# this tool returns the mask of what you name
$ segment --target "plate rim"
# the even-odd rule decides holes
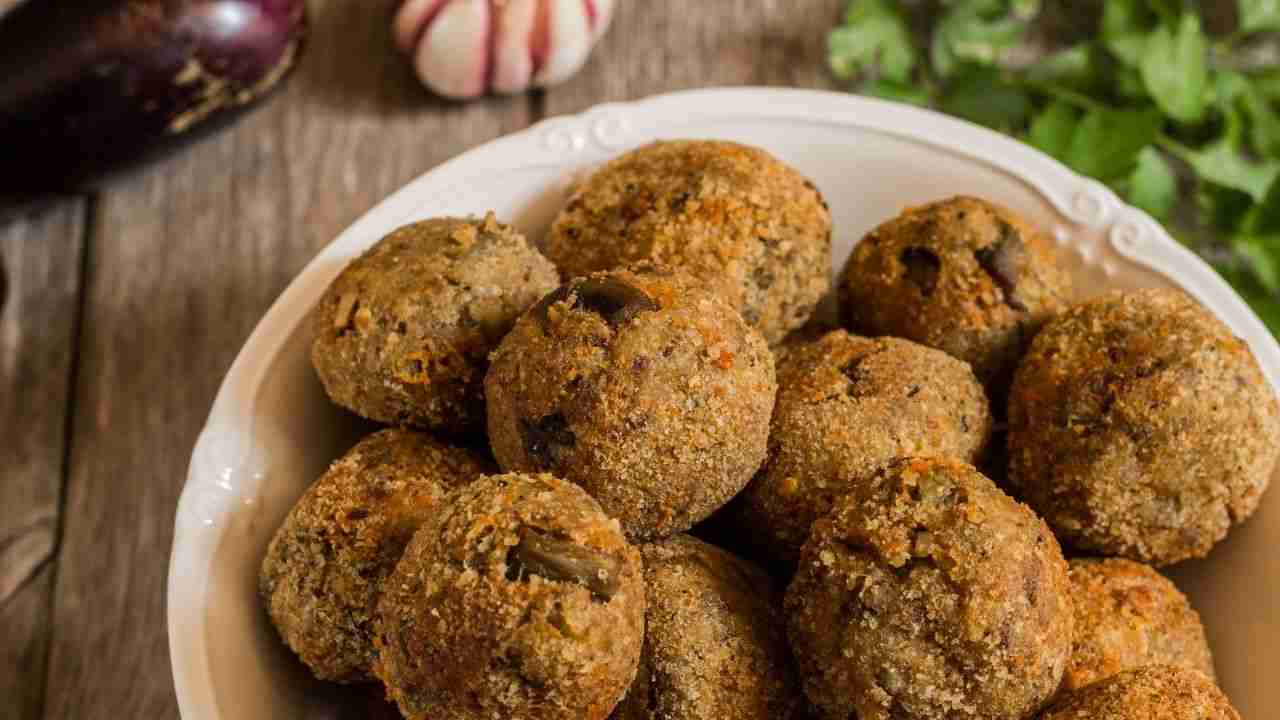
[[[305,313],[295,309],[340,269],[324,268],[344,247],[372,227],[406,223],[422,204],[416,200],[432,187],[470,166],[485,167],[488,158],[522,157],[525,168],[583,163],[583,158],[603,158],[630,144],[630,131],[636,119],[678,111],[688,121],[757,119],[817,121],[872,130],[955,153],[1003,171],[1032,187],[1063,216],[1100,234],[1124,258],[1168,278],[1205,305],[1230,311],[1232,330],[1245,338],[1274,390],[1280,390],[1280,345],[1249,306],[1208,264],[1171,237],[1163,227],[1144,212],[1123,202],[1110,188],[1078,174],[1042,152],[1011,137],[941,112],[838,91],[749,86],[704,88],[663,93],[628,102],[598,104],[576,114],[556,116],[466,150],[416,177],[369,209],[328,243],[297,273],[264,314],[235,357],[216,394],[206,422],[198,436],[176,511],[166,590],[167,631],[172,673],[180,716],[186,720],[220,719],[207,656],[205,604],[190,601],[207,598],[214,554],[227,527],[220,521],[251,488],[241,476],[254,432],[253,408],[260,385]],[[238,466],[221,459],[228,455],[242,459]]]

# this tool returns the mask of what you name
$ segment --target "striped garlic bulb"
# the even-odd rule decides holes
[[[453,98],[475,98],[488,92],[511,93],[555,84],[572,76],[585,62],[592,48],[608,27],[613,14],[615,0],[405,0],[394,21],[394,35],[399,48],[410,55],[419,78],[436,93]]]

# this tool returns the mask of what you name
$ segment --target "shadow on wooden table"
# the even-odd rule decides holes
[[[439,97],[427,90],[416,77],[410,59],[395,46],[391,30],[392,21],[399,2],[395,0],[375,0],[361,3],[332,2],[314,5],[311,17],[308,44],[311,49],[324,48],[305,55],[296,82],[305,86],[303,93],[335,110],[348,111],[354,106],[377,110],[381,115],[420,114],[425,110],[446,111],[462,108],[468,104]],[[504,103],[525,103],[524,95],[506,99],[487,99],[486,103],[495,104],[494,111],[500,111]],[[379,19],[372,23],[369,16],[375,16]]]

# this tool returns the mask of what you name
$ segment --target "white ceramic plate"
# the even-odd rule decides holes
[[[441,214],[477,214],[492,209],[536,238],[548,227],[572,178],[621,151],[657,138],[695,137],[729,139],[761,146],[802,171],[819,186],[835,213],[834,268],[838,270],[855,242],[869,229],[908,206],[964,192],[1007,204],[1050,230],[1083,296],[1114,287],[1177,285],[1201,301],[1251,344],[1273,387],[1280,387],[1280,348],[1249,309],[1213,271],[1176,243],[1148,216],[1123,204],[1111,191],[1014,140],[958,120],[906,106],[835,93],[772,89],[724,89],[676,93],[629,104],[599,106],[581,115],[549,120],[466,153],[417,179],[372,210],[334,241],[292,282],[260,323],[232,365],[193,453],[187,482],[178,507],[168,590],[169,635],[177,697],[184,720],[243,720],[339,717],[334,693],[309,678],[270,629],[256,593],[257,568],[268,540],[296,497],[360,432],[359,423],[328,404],[308,362],[304,318],[339,269],[386,232],[409,221]],[[1257,515],[1202,562],[1184,563],[1171,573],[1204,614],[1223,686],[1246,718],[1280,718],[1280,550],[1280,489],[1267,495]]]

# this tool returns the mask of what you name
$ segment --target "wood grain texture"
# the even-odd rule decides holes
[[[391,50],[388,2],[315,2],[311,42],[298,73],[280,95],[233,127],[149,168],[116,179],[103,191],[96,215],[86,282],[87,299],[66,505],[68,517],[56,592],[45,717],[111,720],[176,718],[167,644],[164,594],[174,512],[194,441],[227,368],[258,319],[305,262],[364,211],[412,177],[471,146],[528,124],[529,103],[525,97],[465,106],[431,101]]]
[[[826,35],[838,20],[847,0],[718,0],[714,2],[689,2],[685,0],[620,1],[613,25],[580,75],[545,93],[545,109],[548,116],[577,112],[602,102],[636,99],[661,92],[721,85],[773,85],[827,88],[832,82],[826,67]]]
[[[585,71],[569,83],[540,96],[487,100],[465,106],[433,100],[415,83],[405,63],[388,48],[391,2],[349,3],[313,2],[313,33],[299,72],[280,95],[238,125],[146,170],[119,177],[103,191],[93,223],[66,503],[67,522],[55,593],[45,718],[176,718],[165,631],[164,593],[173,514],[193,443],[227,367],[267,306],[309,258],[358,215],[412,177],[472,146],[530,123],[543,103],[553,113],[576,111],[596,103],[709,84],[825,85],[824,33],[838,13],[839,0],[688,3],[623,1],[616,24]]]
[[[0,227],[0,251],[7,277],[7,299],[0,300],[0,445],[0,566],[0,717],[9,720],[35,720],[41,717],[49,635],[49,615],[66,444],[66,429],[76,318],[80,308],[79,285],[83,231],[84,201],[74,198]]]

